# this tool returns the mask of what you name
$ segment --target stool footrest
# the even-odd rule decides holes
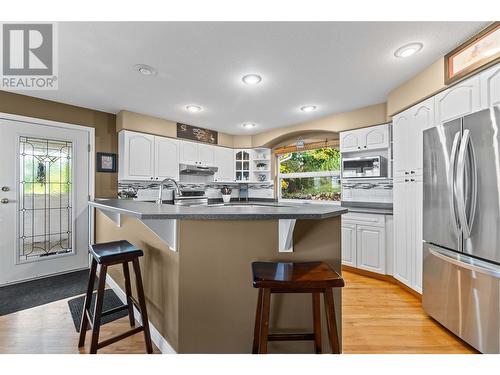
[[[306,341],[315,340],[315,334],[313,333],[283,333],[279,334],[269,334],[268,337],[268,341]]]
[[[142,313],[140,305],[138,301],[132,296],[130,296],[130,299],[133,304],[137,309],[140,313]]]
[[[114,343],[128,337],[143,331],[144,327],[143,326],[139,326],[123,333],[110,338],[98,343],[97,345],[97,349],[99,349]]]
[[[88,326],[89,324],[92,330],[93,328],[93,319],[91,317],[90,311],[86,309],[85,309],[84,313],[86,314],[88,321]]]
[[[107,310],[101,313],[101,317],[103,317],[123,310],[127,310],[128,309],[128,305],[121,305],[123,306],[118,306],[118,307]]]

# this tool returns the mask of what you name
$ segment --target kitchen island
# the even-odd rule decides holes
[[[140,261],[153,339],[163,352],[192,353],[251,353],[257,294],[257,290],[252,287],[251,262],[256,261],[326,261],[340,274],[341,246],[341,231],[340,218],[348,209],[333,205],[258,203],[239,203],[220,205],[190,207],[115,199],[89,201],[95,212],[95,243],[124,239],[143,249],[144,255]],[[311,295],[273,295],[270,323],[270,330],[308,332],[312,329]],[[272,353],[313,353],[313,342],[271,342],[268,349]],[[115,266],[108,270],[109,276],[108,284],[115,288],[124,289],[122,269]],[[338,330],[341,338],[341,292],[335,289],[334,296]],[[325,317],[322,310],[323,347],[327,353],[328,345]]]

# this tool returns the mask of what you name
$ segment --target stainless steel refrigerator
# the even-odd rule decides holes
[[[423,308],[429,315],[472,346],[484,353],[500,353],[500,106],[477,112],[424,131],[423,142],[423,260]]]

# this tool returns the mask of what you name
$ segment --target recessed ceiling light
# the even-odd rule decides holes
[[[316,110],[318,108],[314,105],[305,105],[307,106],[303,106],[299,109],[301,109],[301,111],[306,112],[311,112]]]
[[[143,64],[137,64],[139,65],[135,65],[135,69],[140,73],[144,75],[155,75],[156,73],[155,69],[150,66]]]
[[[254,74],[248,74],[244,76],[243,75],[242,80],[243,82],[248,85],[254,85],[259,83],[262,81],[262,77],[260,75]]]
[[[256,126],[255,123],[246,122],[248,123],[243,123],[242,126],[247,129],[251,129],[255,127]]]
[[[199,112],[203,109],[199,106],[195,105],[188,105],[185,107],[187,111],[192,112]]]
[[[407,44],[397,49],[394,54],[396,57],[403,58],[413,55],[418,52],[423,48],[423,44],[418,42],[414,42],[414,43]]]

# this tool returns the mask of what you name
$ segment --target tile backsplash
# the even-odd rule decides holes
[[[118,187],[118,196],[121,198],[134,198],[140,200],[152,200],[156,199],[158,194],[159,184],[146,181],[144,182],[119,182]],[[208,198],[221,198],[220,189],[225,186],[231,187],[233,190],[231,196],[238,197],[240,193],[239,189],[244,189],[241,184],[235,183],[227,183],[210,182],[202,184],[194,183],[180,183],[179,188],[197,188],[204,189]],[[248,183],[248,196],[258,198],[273,198],[274,194],[273,184],[269,182],[263,183]],[[163,199],[168,200],[173,199],[173,190],[166,187],[163,193]]]

